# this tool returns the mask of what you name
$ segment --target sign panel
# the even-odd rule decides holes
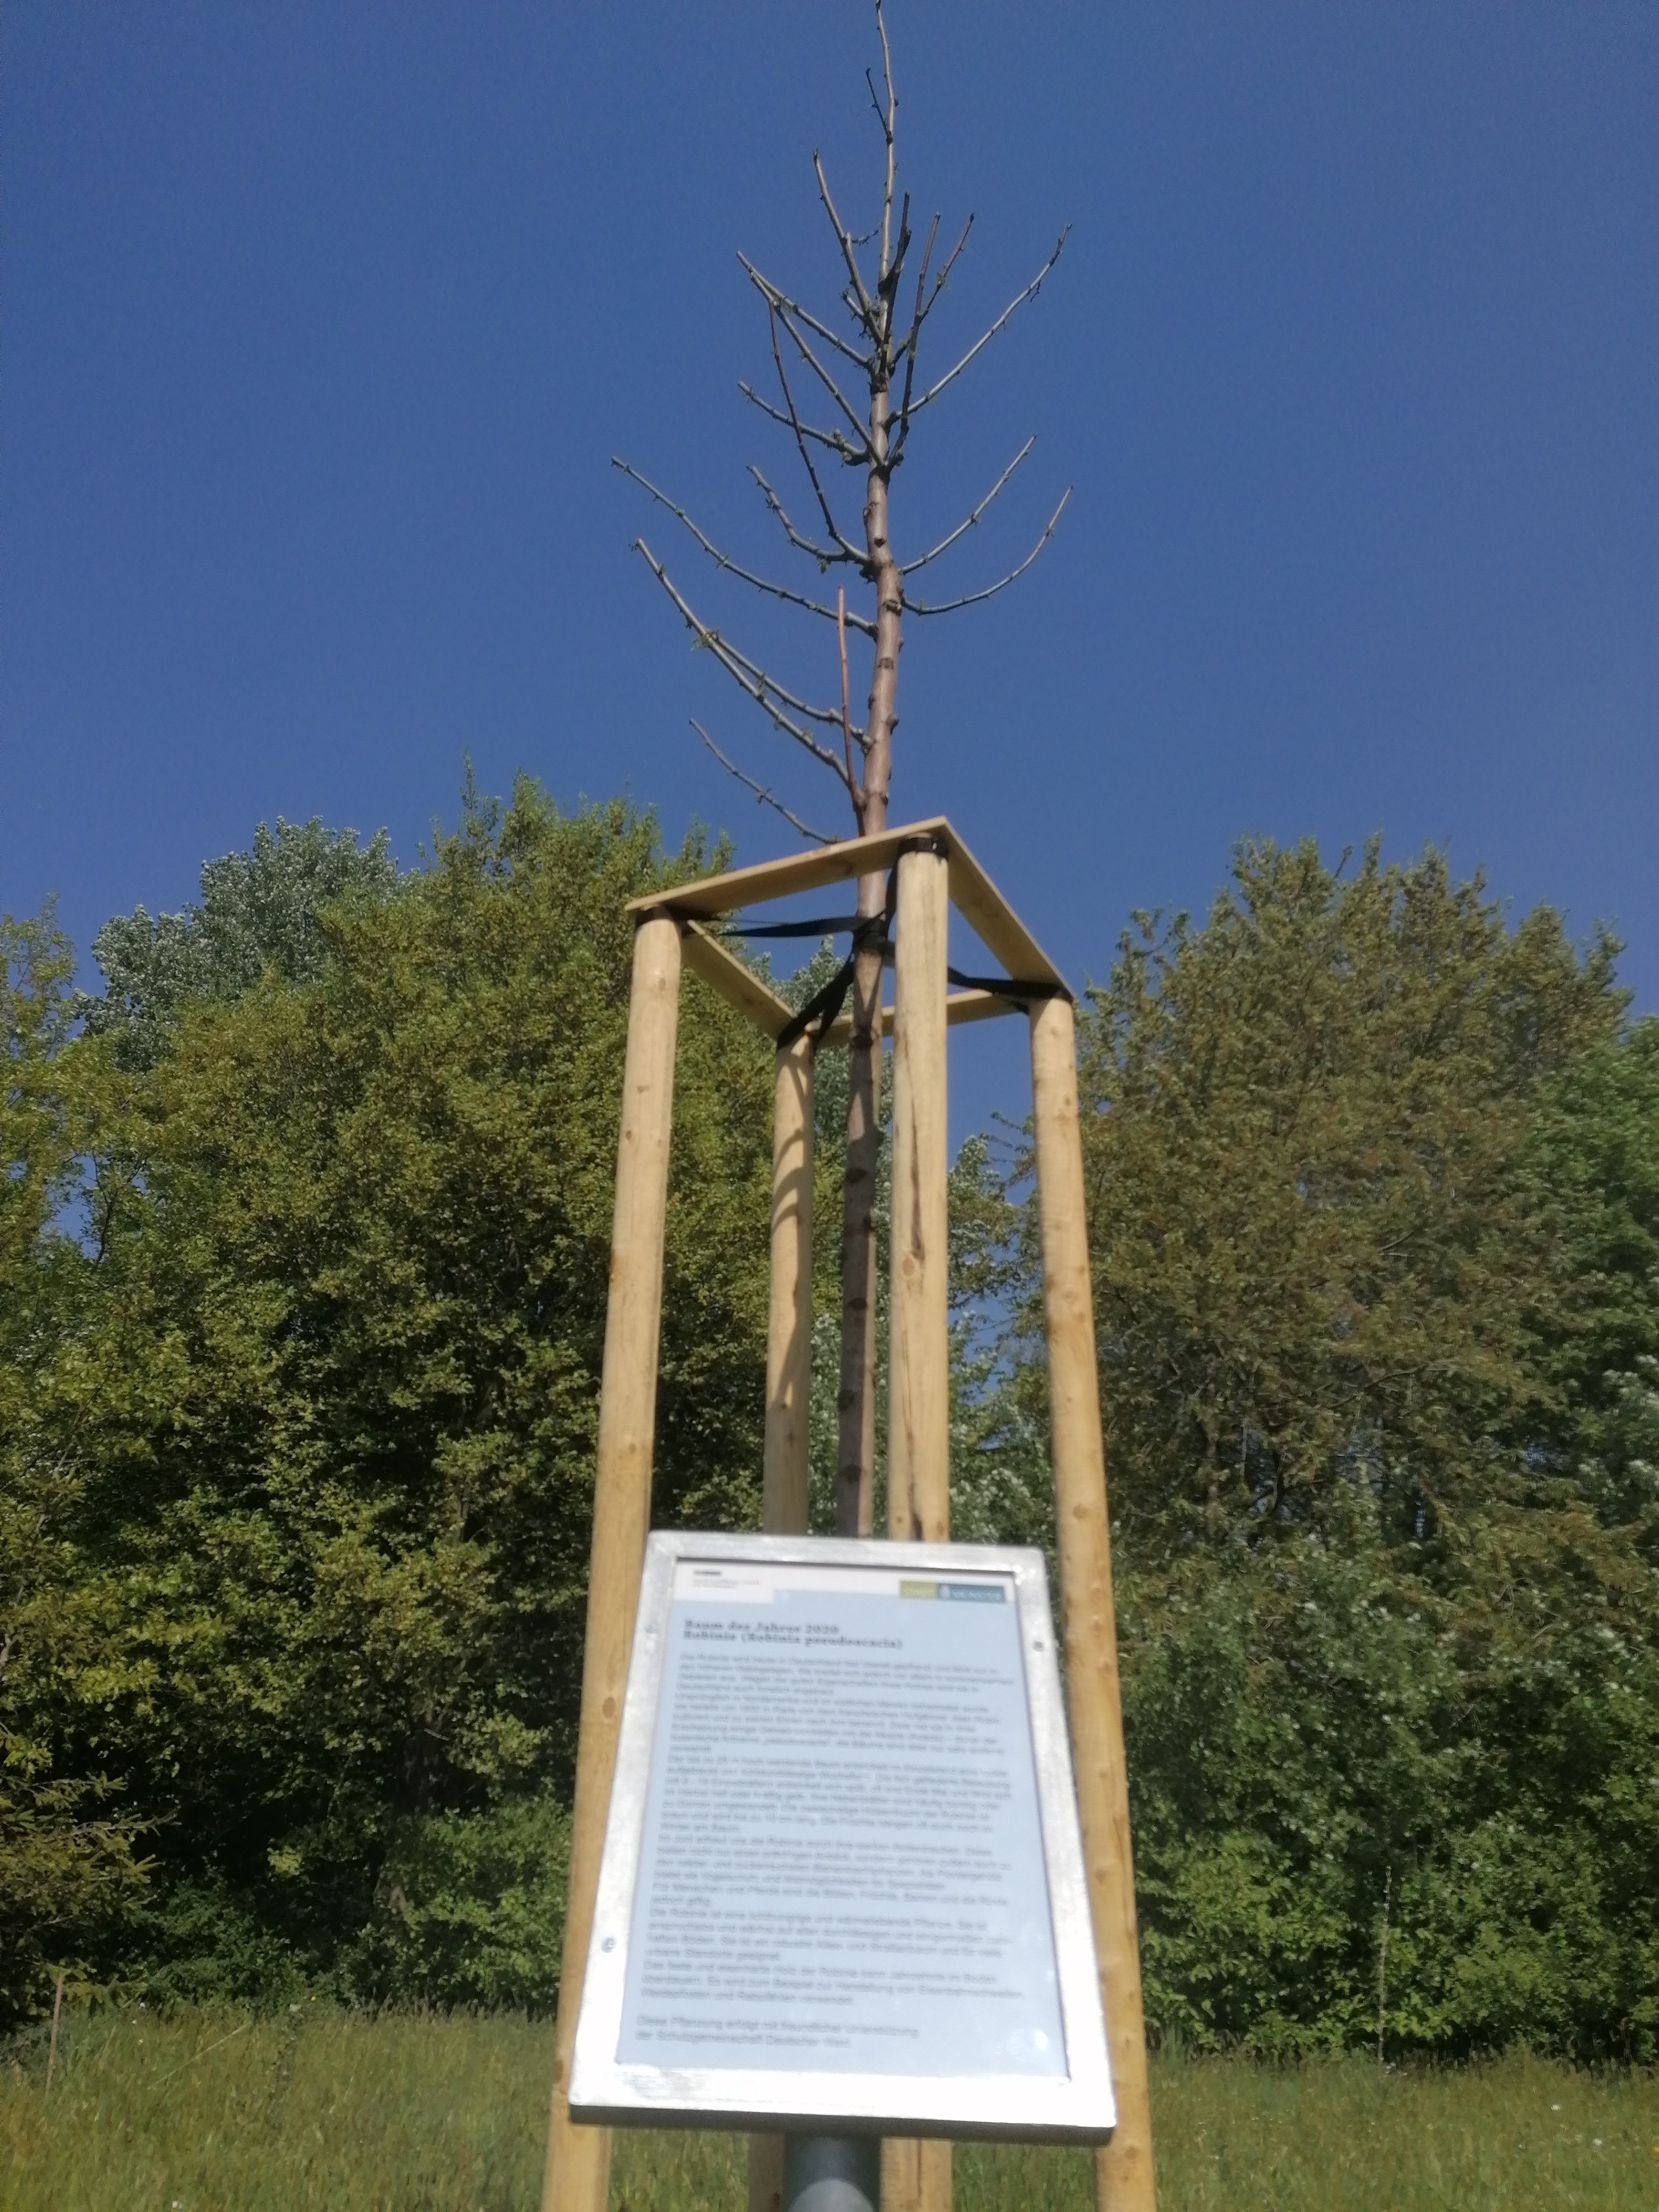
[[[1032,1551],[828,1540],[656,1534],[650,1539],[573,2069],[572,2117],[616,2123],[842,2126],[1100,2141],[1115,2117],[1042,1557]]]

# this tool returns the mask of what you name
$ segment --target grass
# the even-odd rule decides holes
[[[518,2018],[369,2019],[313,2006],[272,2019],[195,2010],[164,2017],[112,2012],[65,2019],[53,2087],[46,2093],[45,2036],[21,2039],[0,2055],[0,2206],[11,2212],[534,2212],[538,2197],[551,2032]],[[1521,2059],[1456,2071],[1382,2071],[1361,2061],[1282,2071],[1236,2063],[1160,2060],[1154,2069],[1154,2107],[1162,2212],[1659,2212],[1659,2081],[1650,2075],[1591,2075]],[[734,2212],[744,2204],[742,2143],[719,2135],[618,2135],[611,2204],[623,2212]],[[957,2212],[1088,2212],[1092,2202],[1086,2154],[971,2145],[957,2151]]]

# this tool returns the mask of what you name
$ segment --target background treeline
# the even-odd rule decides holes
[[[81,999],[51,917],[4,924],[6,1073],[0,1136],[0,2023],[39,2008],[58,1970],[168,1995],[284,1999],[307,1981],[353,1999],[547,2005],[555,1990],[629,940],[624,900],[720,860],[698,838],[665,854],[652,821],[617,804],[565,817],[526,784],[505,810],[475,802],[422,869],[399,877],[382,845],[286,825],[204,872],[199,907],[112,921],[94,942],[106,993]],[[1081,1073],[1150,2018],[1165,2038],[1285,2051],[1371,2043],[1451,2053],[1522,2042],[1579,2056],[1659,2057],[1659,1031],[1626,1020],[1607,941],[1576,951],[1546,909],[1516,927],[1431,853],[1405,869],[1252,845],[1204,924],[1139,919],[1083,1014]],[[770,1059],[765,1043],[688,980],[678,1073],[655,1518],[744,1527],[758,1519]],[[965,1146],[953,1177],[957,1532],[1046,1542],[1050,1527],[1035,1273],[1018,1137]],[[836,1071],[826,1058],[819,1102],[824,1218],[835,1216]]]

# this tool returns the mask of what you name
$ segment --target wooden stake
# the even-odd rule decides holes
[[[778,1052],[775,1060],[773,1180],[762,1528],[770,1534],[806,1533],[811,1340],[814,1047],[808,1036]]]
[[[813,1041],[804,1036],[776,1054],[763,1525],[766,1533],[805,1534],[808,1526],[808,1417],[811,1357],[813,1117]],[[781,2133],[756,2134],[749,2138],[748,2212],[781,2212],[785,2145]]]
[[[552,2109],[544,2180],[544,2212],[606,2212],[611,2131],[574,2124],[568,2115],[567,2089],[592,1916],[649,1517],[672,1107],[681,954],[679,926],[672,919],[647,914],[636,930],[628,1033],[596,1460],[592,1538],[566,1923],[556,2039]]]
[[[1114,2140],[1095,2155],[1097,2212],[1155,2212],[1155,2189],[1104,1468],[1077,1095],[1073,1014],[1070,1001],[1056,998],[1033,1008],[1030,1021],[1034,1127],[1070,1734],[1118,2118]]]
[[[921,850],[900,857],[895,965],[889,1393],[888,1529],[890,1538],[944,1542],[949,1536],[948,1162],[946,1109],[946,954],[949,904],[948,865],[942,857]],[[889,2138],[882,2145],[882,2212],[949,2212],[952,2191],[951,2147],[947,2141]]]
[[[781,2212],[786,2138],[781,2132],[750,2136],[748,2140],[748,2212]]]
[[[65,1979],[65,1970],[61,1968],[58,1971],[49,2042],[48,2062],[46,2076],[45,2091],[49,2094],[52,2083]]]
[[[916,1540],[944,1541],[949,1528],[949,1385],[945,971],[948,915],[948,865],[943,858],[922,850],[906,854],[898,860],[893,1071],[888,1482],[890,1536]]]
[[[934,2139],[889,2139],[882,2142],[880,2212],[950,2212],[952,2198],[952,2147],[949,2142]]]

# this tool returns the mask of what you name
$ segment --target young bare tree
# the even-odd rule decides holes
[[[759,574],[726,556],[683,507],[623,459],[613,462],[683,525],[719,568],[760,592],[835,625],[840,701],[821,705],[788,688],[696,613],[642,538],[635,544],[690,630],[774,727],[843,787],[859,836],[878,834],[887,824],[903,617],[947,614],[990,599],[1030,568],[1056,526],[1069,487],[1025,558],[991,583],[940,600],[917,597],[912,580],[965,541],[1033,449],[1029,436],[975,507],[927,549],[901,561],[891,541],[891,494],[916,419],[941,397],[1039,289],[1064,247],[1065,230],[1036,275],[941,375],[925,382],[916,373],[923,331],[966,245],[974,217],[935,265],[939,216],[928,226],[913,295],[900,300],[914,245],[908,192],[898,198],[897,106],[883,0],[874,0],[883,82],[866,75],[884,149],[878,218],[870,233],[856,235],[841,216],[818,154],[812,155],[817,190],[845,280],[838,299],[850,330],[838,330],[774,283],[740,252],[738,260],[766,309],[777,400],[741,384],[744,398],[789,434],[817,518],[799,529],[764,473],[751,464],[750,475],[792,550],[814,563],[821,577],[845,575],[834,601]],[[875,1449],[876,1262],[873,1206],[878,1158],[881,984],[887,937],[885,879],[879,871],[860,878],[848,967],[808,1012],[821,1033],[851,990],[853,1011],[842,1250],[842,1318],[837,1462],[837,1526],[843,1534],[870,1533]],[[695,720],[691,726],[724,768],[811,842],[830,842],[729,758]],[[872,665],[864,724],[850,717],[848,632],[868,643]],[[849,536],[838,520],[832,479],[843,470],[862,477],[861,534]],[[868,594],[864,606],[848,604],[848,583]],[[815,421],[798,401],[798,391],[813,395]]]

